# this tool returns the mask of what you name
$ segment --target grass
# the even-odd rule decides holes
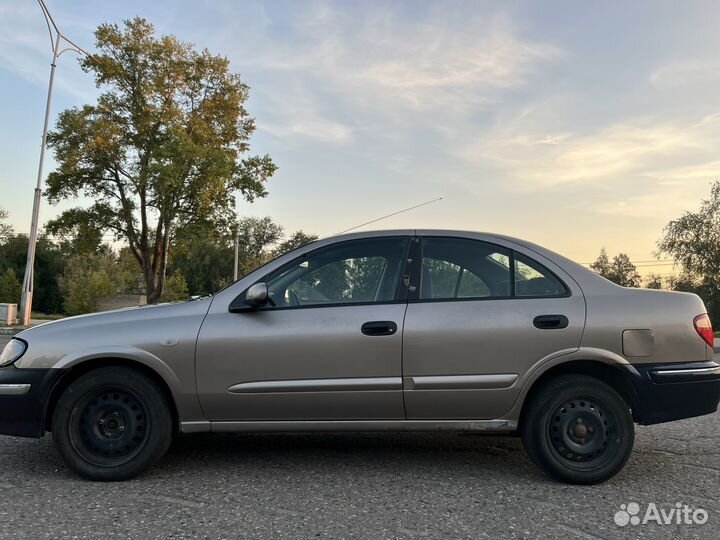
[[[60,314],[48,314],[35,312],[31,312],[31,319],[44,320],[56,320],[61,319],[67,316]]]

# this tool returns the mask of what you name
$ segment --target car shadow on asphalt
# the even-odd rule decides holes
[[[175,476],[205,478],[220,475],[240,476],[251,474],[261,481],[263,472],[283,470],[290,474],[294,471],[311,471],[315,474],[336,475],[346,478],[365,475],[372,470],[373,474],[450,475],[465,475],[476,476],[484,472],[496,474],[496,470],[508,475],[543,480],[543,476],[530,462],[518,437],[502,437],[471,433],[307,433],[192,434],[177,437],[165,456],[136,480],[143,482],[168,480]],[[6,480],[23,478],[27,481],[45,481],[51,471],[56,479],[79,480],[64,464],[52,442],[50,433],[41,439],[5,438],[0,448],[0,455],[12,462],[12,473]]]
[[[249,476],[261,482],[281,472],[290,478],[301,479],[308,474],[331,476],[341,481],[369,475],[399,478],[402,474],[416,477],[456,479],[462,477],[501,479],[521,485],[548,484],[560,485],[548,479],[529,459],[518,437],[471,433],[436,432],[430,433],[323,433],[288,433],[193,434],[178,437],[164,457],[135,481],[143,482],[170,481],[175,477],[203,482],[205,478],[220,478],[225,476],[239,480]],[[659,437],[663,442],[646,437],[652,430],[646,429],[640,436],[628,467],[608,483],[624,482],[632,478],[664,478],[679,481],[688,476],[718,475],[718,469],[714,462],[705,463],[683,447],[671,448],[666,437]],[[29,481],[45,481],[50,471],[56,479],[79,480],[65,467],[48,434],[42,439],[1,438],[0,455],[12,464],[12,472],[4,479],[23,478]]]
[[[311,470],[348,473],[355,467],[359,473],[369,469],[395,471],[399,468],[406,472],[426,472],[441,462],[445,471],[477,474],[478,468],[499,469],[506,473],[526,477],[543,477],[529,461],[519,438],[491,436],[486,434],[446,433],[263,433],[186,435],[178,438],[160,464],[163,476],[177,470],[187,471],[189,462],[201,474],[202,469],[209,473],[219,470],[258,470],[264,467]]]

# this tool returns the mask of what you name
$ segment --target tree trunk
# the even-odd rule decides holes
[[[158,233],[162,230],[162,236],[156,239],[153,248],[151,256],[148,249],[144,255],[143,271],[146,285],[146,300],[148,304],[155,304],[159,302],[164,287],[165,275],[168,258],[170,235],[170,229],[167,223],[162,229],[158,227]]]
[[[156,277],[153,271],[150,257],[146,255],[143,262],[143,272],[146,288],[146,300],[148,304],[154,304],[158,302],[162,290],[158,290]]]
[[[153,282],[147,285],[146,290],[146,298],[147,304],[156,304],[159,300],[162,293],[161,288],[156,285],[153,279]]]

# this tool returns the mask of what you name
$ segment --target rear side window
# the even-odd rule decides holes
[[[423,243],[422,270],[420,289],[420,299],[488,298],[497,297],[509,297],[511,292],[510,250],[487,243],[457,238],[428,238]]]
[[[424,300],[435,300],[528,297],[550,297],[565,296],[568,292],[566,287],[554,274],[537,262],[502,246],[470,239],[440,237],[423,239],[419,299]]]

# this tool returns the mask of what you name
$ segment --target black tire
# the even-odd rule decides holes
[[[589,376],[571,374],[559,376],[548,381],[531,396],[521,420],[521,434],[524,445],[533,462],[552,478],[572,484],[596,484],[608,480],[621,470],[631,455],[634,442],[634,424],[629,406],[619,394],[604,382]]]
[[[133,478],[160,459],[166,452],[171,443],[173,435],[172,413],[168,402],[163,393],[153,381],[135,369],[118,366],[113,366],[93,370],[73,381],[61,395],[55,408],[52,420],[52,431],[55,445],[68,467],[83,478],[101,481],[119,481]]]

